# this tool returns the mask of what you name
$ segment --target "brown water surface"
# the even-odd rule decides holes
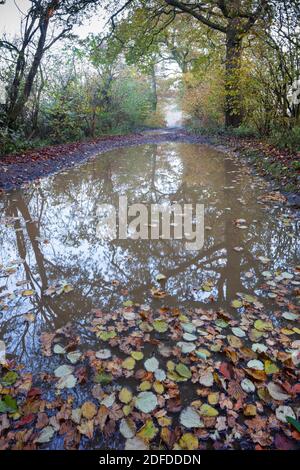
[[[265,206],[258,201],[258,197],[267,190],[266,183],[259,178],[251,176],[248,168],[233,157],[225,156],[209,147],[192,144],[169,143],[158,145],[145,145],[111,151],[79,167],[44,179],[38,184],[31,184],[28,188],[7,193],[0,198],[0,338],[5,341],[8,351],[33,370],[39,367],[39,336],[42,331],[53,331],[71,321],[83,328],[93,307],[112,312],[129,300],[156,308],[164,304],[177,306],[182,309],[211,307],[232,310],[230,304],[238,293],[251,293],[265,303],[265,295],[260,289],[263,279],[261,273],[264,269],[284,268],[297,264],[297,227],[287,208]],[[102,240],[97,237],[97,207],[104,202],[118,206],[118,195],[126,195],[129,203],[159,203],[163,202],[200,203],[205,204],[205,242],[201,251],[187,251],[184,240]],[[44,292],[51,286],[64,281],[74,286],[72,292],[55,297],[45,296]],[[152,297],[150,288],[158,286],[155,277],[159,273],[165,274],[166,280],[162,286],[168,295],[162,301]],[[258,261],[258,256],[267,256],[271,261],[267,268]],[[240,229],[233,223],[237,219],[245,219],[246,228]],[[34,295],[28,296],[20,295],[24,289],[34,290]],[[211,282],[211,289],[203,289],[207,280]]]

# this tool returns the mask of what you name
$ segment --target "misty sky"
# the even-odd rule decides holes
[[[4,5],[0,5],[0,34],[6,33],[13,36],[20,33],[20,21],[22,16],[22,12],[26,12],[31,3],[27,0],[6,0],[6,2]],[[91,19],[86,21],[84,25],[79,27],[75,27],[73,31],[81,37],[85,37],[90,32],[96,33],[100,32],[105,22],[103,18],[103,13],[99,11],[99,15],[94,15]]]

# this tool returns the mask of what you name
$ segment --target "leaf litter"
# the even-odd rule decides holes
[[[255,295],[241,293],[233,300],[228,312],[196,308],[182,311],[177,308],[165,306],[156,310],[127,301],[114,315],[96,310],[92,312],[87,329],[93,337],[93,341],[86,350],[82,331],[67,325],[54,332],[41,332],[41,353],[53,367],[29,373],[13,360],[1,361],[0,386],[0,449],[47,449],[61,435],[64,449],[78,449],[84,439],[93,442],[100,433],[108,440],[118,433],[124,449],[181,449],[188,450],[211,448],[291,449],[299,447],[300,437],[299,375],[300,343],[298,323],[299,315],[299,278],[300,268],[281,272],[263,271],[262,290],[267,294],[277,294],[269,300],[275,305],[272,312],[267,311]],[[52,296],[70,292],[72,288],[66,283],[61,283],[44,294]],[[159,290],[152,290],[153,296],[161,298],[166,295]],[[246,222],[239,219],[236,224],[240,229]],[[204,291],[213,288],[209,282],[204,285]],[[236,313],[240,311],[244,312],[238,323]],[[164,281],[163,275],[157,275],[157,281]],[[270,262],[261,257],[262,266]],[[28,289],[23,295],[35,295]]]

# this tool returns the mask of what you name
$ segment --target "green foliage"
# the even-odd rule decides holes
[[[151,113],[151,99],[152,101],[151,91],[148,87],[146,82],[139,80],[137,80],[133,77],[127,77],[118,79],[113,87],[113,91],[110,114],[111,122],[111,128],[115,127],[121,131],[128,131],[136,128],[144,123]]]
[[[300,126],[295,126],[289,131],[283,128],[274,130],[271,135],[270,140],[274,145],[280,148],[287,149],[298,152],[300,151]],[[297,163],[296,161],[295,169],[297,169]]]
[[[251,128],[246,125],[241,125],[241,126],[235,129],[232,129],[231,133],[236,136],[242,138],[254,138],[258,137],[258,133],[256,129]]]
[[[5,126],[0,127],[0,155],[3,155],[12,153],[21,152],[25,150],[30,147],[29,143],[26,139],[23,132],[19,130],[17,131],[13,131],[9,129]]]

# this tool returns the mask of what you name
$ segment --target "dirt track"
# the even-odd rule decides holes
[[[29,182],[43,177],[84,162],[100,154],[113,149],[121,147],[133,146],[143,144],[160,143],[170,141],[179,141],[193,143],[208,143],[204,137],[196,137],[181,129],[171,129],[169,130],[159,130],[128,135],[103,137],[89,142],[65,144],[36,149],[24,152],[23,154],[14,154],[2,157],[0,160],[0,190],[8,190],[17,188]]]

